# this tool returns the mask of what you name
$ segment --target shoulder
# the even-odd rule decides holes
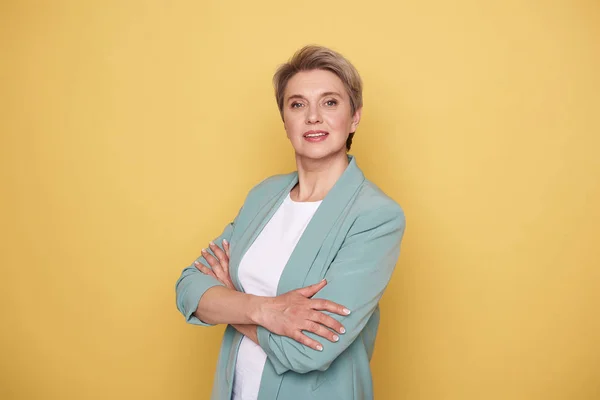
[[[359,189],[348,216],[350,224],[348,234],[350,236],[369,232],[373,234],[393,234],[400,241],[406,226],[406,218],[403,208],[393,199],[386,194],[376,185],[367,179],[365,180]]]
[[[386,194],[386,193],[370,180],[365,179],[359,190],[354,204],[357,217],[380,215],[388,216],[389,218],[405,220],[405,216],[403,208],[393,199]]]
[[[263,180],[251,188],[246,197],[244,204],[244,208],[253,209],[256,207],[262,207],[265,203],[267,201],[280,194],[282,190],[289,186],[297,177],[296,173],[273,175]]]
[[[249,196],[254,195],[267,196],[278,193],[291,183],[296,177],[296,173],[289,173],[287,174],[280,174],[271,176],[263,180],[252,188],[249,193]]]

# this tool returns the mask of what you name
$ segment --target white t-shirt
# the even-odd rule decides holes
[[[255,295],[275,297],[282,272],[296,245],[321,202],[293,202],[289,194],[255,240],[241,260],[238,273],[239,280],[246,293]],[[267,356],[261,347],[248,338],[244,336],[239,348],[234,377],[232,400],[257,400],[262,374]]]

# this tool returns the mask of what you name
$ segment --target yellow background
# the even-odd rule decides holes
[[[237,212],[249,188],[267,176],[294,169],[293,155],[277,111],[270,80],[276,66],[307,42],[327,45],[343,53],[357,66],[364,80],[365,109],[352,152],[367,175],[405,208],[408,224],[399,265],[382,303],[383,319],[372,365],[377,399],[451,400],[510,399],[600,399],[600,5],[596,0],[510,1],[230,1],[5,1],[0,2],[0,164],[1,170],[0,399],[208,399],[222,328],[203,329],[187,325],[175,309],[174,284],[180,272]]]

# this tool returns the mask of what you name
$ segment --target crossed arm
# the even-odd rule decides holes
[[[198,319],[211,323],[228,323],[258,344],[257,327],[262,326],[273,332],[293,339],[318,351],[322,351],[323,347],[318,341],[305,335],[302,331],[308,331],[334,342],[339,340],[337,333],[344,334],[345,329],[340,322],[321,311],[327,311],[344,316],[351,312],[344,307],[326,299],[310,299],[327,284],[326,280],[276,297],[264,297],[238,293],[231,280],[229,270],[229,243],[224,239],[222,249],[211,241],[209,247],[212,254],[205,250],[201,251],[210,268],[197,261],[194,264],[201,272],[221,282],[226,287],[215,287],[208,290],[201,299],[195,314]]]
[[[228,259],[229,245],[222,241],[231,237],[232,224],[214,242],[223,244],[223,249],[213,243],[203,254],[204,264],[200,262],[185,269],[177,285],[178,307],[190,323],[205,325],[220,323],[228,323],[262,347],[278,374],[291,370],[301,373],[317,370],[325,370],[358,336],[374,311],[390,279],[398,258],[405,225],[404,215],[398,207],[387,207],[370,211],[356,220],[326,274],[325,281],[272,298],[267,298],[236,292],[229,278]],[[319,342],[325,338],[335,343]],[[344,308],[351,310],[350,314],[344,313]]]

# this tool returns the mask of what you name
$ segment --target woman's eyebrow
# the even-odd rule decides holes
[[[321,94],[320,97],[333,96],[342,97],[340,93],[332,91],[328,91]],[[292,99],[296,99],[307,100],[305,96],[298,94],[294,94],[287,97],[286,101],[288,101]]]
[[[288,101],[292,99],[298,99],[305,100],[307,99],[303,96],[299,94],[295,94],[293,95],[289,95],[291,96],[287,97],[286,101]]]

